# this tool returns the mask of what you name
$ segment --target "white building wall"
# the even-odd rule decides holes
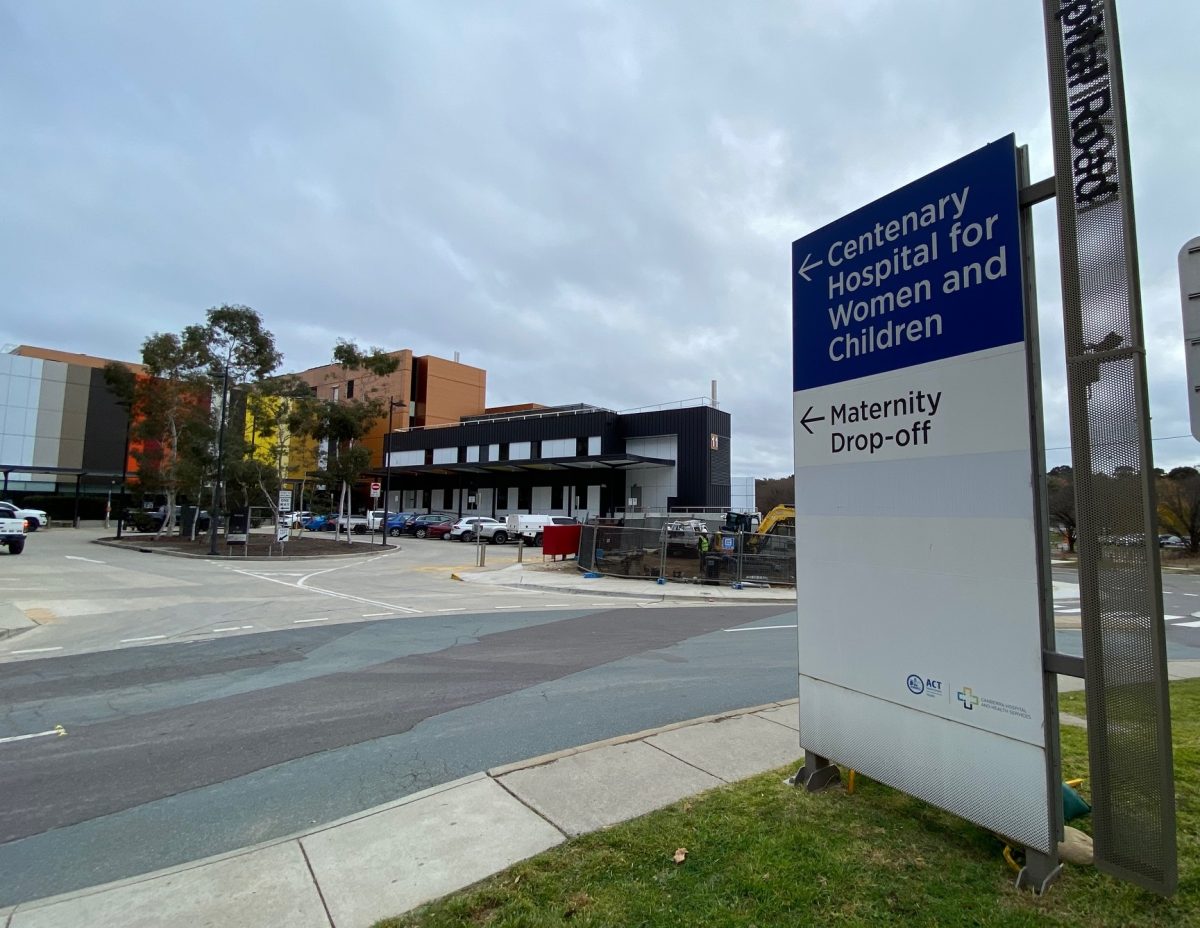
[[[626,470],[626,501],[632,496],[635,483],[639,488],[640,505],[643,510],[666,512],[669,498],[677,495],[677,467],[673,465],[669,467],[633,467]],[[677,435],[627,439],[625,446],[626,453],[676,461],[677,457]]]

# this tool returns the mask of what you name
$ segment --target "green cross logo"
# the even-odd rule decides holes
[[[980,698],[974,694],[970,687],[965,687],[957,693],[957,698],[963,705],[965,709],[972,711],[979,704]]]

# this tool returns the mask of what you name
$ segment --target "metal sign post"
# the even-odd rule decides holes
[[[834,777],[838,762],[982,825],[1025,847],[1035,866],[1030,881],[1040,888],[1057,873],[1058,797],[1055,751],[1047,743],[1043,641],[1048,562],[1036,540],[1046,530],[1037,485],[1040,421],[1029,365],[1037,347],[1026,314],[1017,150],[1009,135],[793,243],[793,347],[797,587],[806,590],[798,606],[800,724],[804,786],[817,789]]]
[[[1177,882],[1176,822],[1162,598],[1134,215],[1117,23],[1114,0],[1043,0],[1050,90],[1069,407],[1078,532],[1080,598],[1096,865],[1102,870],[1163,894],[1173,892]],[[1111,544],[1114,537],[1140,538],[1140,544]]]

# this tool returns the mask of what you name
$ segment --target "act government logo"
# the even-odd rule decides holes
[[[942,681],[928,678],[918,674],[910,674],[906,679],[906,686],[913,695],[926,695],[933,698],[940,698],[944,693]]]

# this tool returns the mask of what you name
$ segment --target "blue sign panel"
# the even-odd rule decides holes
[[[814,388],[1023,341],[1024,327],[1015,137],[1010,134],[792,243],[794,391]]]

